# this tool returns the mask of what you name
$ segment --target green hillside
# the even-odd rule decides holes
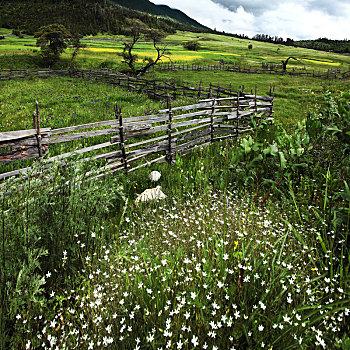
[[[203,30],[207,30],[209,29],[191,18],[181,11],[176,9],[173,9],[166,5],[156,5],[151,2],[147,0],[111,0],[114,2],[122,6],[135,10],[166,18],[169,18],[181,23]]]
[[[127,25],[127,19],[135,18],[140,20],[152,28],[162,30],[169,33],[173,33],[179,29],[189,29],[193,31],[194,27],[188,23],[181,23],[173,19],[159,18],[146,13],[133,10],[105,0],[75,0],[71,1],[61,0],[57,1],[51,0],[34,1],[24,0],[6,0],[0,2],[0,27],[20,30],[28,34],[33,34],[42,26],[54,23],[58,23],[63,25],[72,32],[80,33],[84,35],[102,32],[114,34],[123,34]]]

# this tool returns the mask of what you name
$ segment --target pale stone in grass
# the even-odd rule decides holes
[[[161,173],[157,171],[152,171],[149,176],[149,177],[151,180],[152,181],[156,182],[160,179],[161,175]]]
[[[137,206],[139,202],[147,202],[155,200],[165,199],[166,197],[166,195],[161,191],[161,187],[159,186],[155,187],[157,188],[148,189],[146,190],[137,197],[135,201],[135,203]]]

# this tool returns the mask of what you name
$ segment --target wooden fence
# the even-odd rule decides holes
[[[99,82],[122,87],[132,91],[147,94],[149,98],[159,100],[167,100],[169,94],[172,99],[176,99],[184,96],[198,99],[202,98],[217,97],[215,98],[236,96],[238,88],[242,92],[244,92],[244,86],[237,87],[237,91],[233,89],[231,83],[227,88],[220,84],[211,84],[205,87],[200,83],[196,86],[185,84],[177,84],[173,81],[168,82],[160,80],[130,77],[121,73],[110,70],[73,70],[75,71],[41,69],[43,70],[6,70],[0,71],[0,81],[5,81],[17,79],[36,78],[65,77],[77,78],[86,80]],[[270,85],[270,95],[273,94],[274,88]],[[253,94],[252,89],[249,94]]]
[[[196,146],[208,144],[215,141],[238,137],[238,135],[251,130],[248,125],[251,116],[255,114],[262,118],[273,114],[273,97],[237,92],[234,96],[219,98],[212,98],[201,100],[196,104],[172,108],[169,98],[168,103],[168,108],[160,111],[155,115],[138,116],[123,118],[121,106],[115,106],[115,119],[104,121],[55,129],[45,128],[40,128],[40,112],[37,102],[36,111],[33,115],[33,129],[5,132],[0,133],[0,163],[27,159],[40,158],[46,155],[47,159],[45,166],[49,168],[54,161],[61,161],[64,165],[66,160],[80,154],[89,159],[103,160],[100,171],[102,177],[107,169],[112,172],[123,170],[130,172],[148,164],[163,160],[171,162],[177,153],[187,152]],[[89,138],[95,138],[96,144],[78,149],[73,152],[69,152],[50,157],[49,152],[49,146]],[[13,176],[25,175],[31,167],[0,174],[0,181]],[[109,141],[101,143],[101,139],[95,137],[103,135],[109,136]],[[147,162],[143,161],[148,158]]]
[[[302,76],[318,78],[325,79],[350,79],[350,71],[342,71],[339,69],[329,69],[326,71],[321,72],[320,70],[316,71],[307,71],[305,68],[301,69],[296,69],[294,68],[290,70],[284,71],[279,66],[265,65],[261,68],[257,67],[249,67],[232,65],[226,64],[212,65],[178,64],[167,63],[163,63],[157,66],[159,70],[164,71],[224,71],[245,73],[258,74],[274,74],[281,75]]]

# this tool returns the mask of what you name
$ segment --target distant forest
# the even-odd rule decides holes
[[[251,39],[258,41],[268,42],[278,44],[286,45],[290,46],[301,47],[323,51],[329,51],[337,53],[350,53],[350,40],[333,40],[325,38],[321,38],[314,40],[310,40],[294,41],[293,39],[287,38],[285,41],[283,38],[276,36],[271,36],[264,34],[257,34]]]
[[[54,23],[63,24],[70,32],[85,35],[95,35],[100,32],[114,34],[124,34],[127,27],[127,19],[135,18],[140,20],[151,28],[161,30],[167,33],[174,33],[178,30],[186,30],[197,31],[193,27],[184,25],[169,19],[160,18],[126,8],[112,3],[106,0],[1,0],[0,5],[0,27],[20,30],[23,33],[32,35],[42,26]]]

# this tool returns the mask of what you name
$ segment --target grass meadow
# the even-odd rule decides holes
[[[173,164],[154,164],[129,175],[122,173],[88,181],[86,175],[100,167],[94,160],[77,162],[63,168],[58,163],[42,173],[46,161],[34,164],[33,174],[41,171],[41,176],[17,182],[13,179],[7,181],[0,195],[0,348],[19,349],[303,349],[350,349],[349,231],[350,227],[350,143],[349,138],[350,94],[348,81],[283,76],[221,72],[160,72],[156,70],[147,77],[206,85],[210,83],[255,90],[262,95],[268,94],[271,85],[275,85],[274,120],[257,125],[255,118],[250,119],[254,131],[237,140],[216,143],[185,156],[176,156]],[[103,84],[63,78],[35,79],[0,82],[0,131],[31,128],[35,100],[39,101],[42,126],[55,128],[115,118],[113,108],[115,103],[122,103],[124,117],[153,113],[165,106],[142,95]],[[248,50],[249,41],[216,35],[179,32],[166,38],[173,62],[213,64],[219,59],[235,64],[258,66],[261,62],[276,63],[291,55],[302,57],[303,62],[291,63],[290,67],[323,70],[336,68],[349,70],[349,56],[254,42],[252,50]],[[83,38],[88,48],[77,55],[76,66],[83,68],[121,68],[120,55],[123,37],[101,35]],[[10,31],[1,29],[6,38],[0,41],[0,69],[37,68],[41,63],[38,49],[32,37],[20,39],[10,35]],[[134,204],[137,195],[159,184],[166,196],[164,201]],[[200,40],[201,48],[198,52],[184,51],[182,41],[194,39]],[[62,57],[57,67],[67,67],[70,57],[69,49]],[[149,172],[158,170],[162,176],[157,184],[150,180]],[[139,47],[140,56],[149,53],[150,45],[142,42]],[[176,104],[187,104],[191,100],[178,100]]]

